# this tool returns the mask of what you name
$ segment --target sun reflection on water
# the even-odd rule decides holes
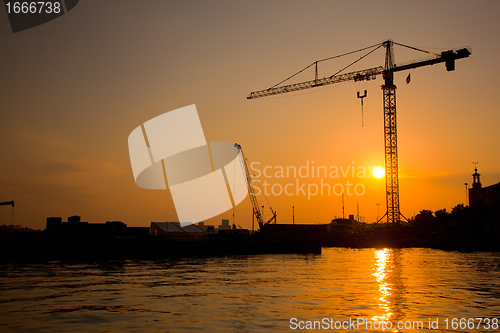
[[[390,320],[393,315],[390,308],[390,302],[388,298],[391,294],[391,285],[387,282],[387,278],[389,273],[388,268],[388,262],[390,255],[390,249],[384,249],[382,250],[377,250],[375,253],[375,272],[371,275],[375,276],[379,285],[378,305],[383,311],[382,315],[374,316],[373,315],[372,320],[381,321],[385,321]]]
[[[393,324],[397,321],[401,319],[404,315],[400,308],[400,302],[404,294],[405,289],[401,277],[401,264],[399,258],[399,254],[398,250],[389,249],[385,248],[385,249],[374,251],[374,263],[372,276],[374,276],[378,285],[378,293],[376,297],[377,303],[380,310],[380,314],[371,317],[371,321],[391,321]],[[398,332],[400,331],[394,328],[393,327],[392,332]]]

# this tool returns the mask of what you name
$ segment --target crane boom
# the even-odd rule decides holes
[[[283,86],[252,92],[250,94],[246,99],[252,99],[285,93],[321,86],[353,80],[358,81],[371,79],[372,77],[383,73],[385,68],[381,67],[382,66],[353,72],[340,75],[336,75],[319,79],[317,79],[300,83]]]
[[[276,223],[276,213],[270,206],[270,209],[273,215],[267,222],[264,222],[262,213],[255,192],[252,181],[249,171],[248,161],[243,153],[241,146],[235,142],[234,146],[241,152],[241,156],[245,171],[247,186],[250,199],[252,204],[253,210],[253,215],[257,221],[261,230],[267,225],[274,221]]]
[[[8,201],[6,202],[0,202],[0,206],[5,205],[11,205],[13,208],[15,203],[13,202],[15,201]]]
[[[376,75],[383,74],[384,84],[382,85],[384,109],[384,130],[386,185],[387,223],[393,226],[400,226],[399,189],[397,136],[396,105],[396,87],[393,81],[394,73],[402,71],[444,62],[448,71],[453,71],[455,67],[455,60],[470,57],[471,51],[467,48],[446,51],[437,54],[388,40],[378,45],[386,48],[385,67],[376,67],[344,74],[336,74],[321,79],[317,78],[317,61],[313,63],[316,67],[316,76],[314,80],[281,86],[274,86],[269,89],[251,92],[246,99],[252,99],[285,93],[353,80],[355,81],[370,80],[376,77]],[[433,57],[422,60],[416,60],[401,64],[394,64],[393,44],[406,47],[433,55]],[[366,55],[357,60],[353,64],[365,57]],[[354,51],[346,54],[350,54],[358,51]]]

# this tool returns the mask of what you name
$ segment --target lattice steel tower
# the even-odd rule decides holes
[[[385,64],[383,76],[384,80],[384,85],[382,86],[384,107],[384,131],[385,153],[386,187],[386,191],[387,221],[390,226],[400,226],[401,222],[400,218],[399,195],[398,157],[397,144],[397,124],[396,101],[396,87],[393,81],[393,72],[394,62],[392,41],[388,40],[383,43],[386,50]]]

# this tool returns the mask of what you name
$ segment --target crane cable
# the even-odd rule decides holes
[[[314,65],[316,66],[316,79],[317,77],[317,63],[345,56],[359,52],[375,47],[375,49],[360,58],[331,76],[329,77],[333,77],[354,64],[379,48],[384,45],[383,43],[379,43],[374,45],[363,48],[335,56],[318,60],[314,62],[292,75],[269,88],[267,90],[274,88],[287,81]],[[440,55],[432,52],[421,49],[396,42],[391,42],[394,44],[422,52],[435,56],[439,57]]]
[[[317,67],[317,63],[337,58],[366,50],[374,47],[378,47],[377,48],[370,52],[370,53],[377,49],[383,45],[384,44],[380,43],[371,46],[339,55],[319,60],[312,63],[306,67],[287,78],[267,89],[269,90],[276,87],[292,78],[301,73],[315,64]],[[365,57],[366,55],[359,59],[358,60],[358,61]],[[355,62],[350,65],[346,67],[346,68],[350,66],[355,63]],[[345,69],[345,68],[341,70],[341,71]]]
[[[374,49],[353,62],[342,69],[338,71],[329,77],[331,78],[340,73],[346,69],[353,65],[367,56],[375,51],[381,47],[382,47],[382,44],[379,45],[379,46]]]
[[[363,102],[363,98],[361,98],[361,102],[362,114],[362,127],[364,127],[364,109]]]
[[[391,42],[394,44],[411,49],[422,52],[439,57],[441,55],[432,52],[421,49],[414,47],[410,46],[395,42]]]

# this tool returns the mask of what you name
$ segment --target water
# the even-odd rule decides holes
[[[438,319],[439,331],[475,331],[468,329],[452,329],[451,319],[484,317],[500,319],[500,253],[464,253],[425,249],[353,249],[325,248],[321,256],[305,255],[266,255],[176,259],[154,261],[54,262],[31,264],[0,264],[0,331],[41,332],[244,332],[293,332],[291,326],[327,321],[333,327],[335,321],[364,319],[372,324],[423,321],[426,330],[416,328],[384,330],[391,332],[428,332],[429,319]],[[354,331],[352,327],[335,330],[341,332],[383,332],[382,328],[361,326]],[[482,326],[478,331],[493,332],[500,330]],[[448,330],[444,320],[449,317]]]

